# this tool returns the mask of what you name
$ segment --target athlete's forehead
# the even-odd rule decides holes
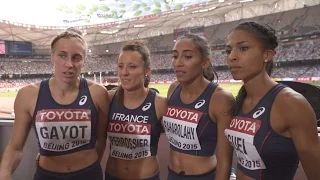
[[[118,60],[118,64],[143,64],[143,62],[142,57],[140,53],[136,51],[123,51],[119,56]]]
[[[232,32],[227,36],[227,40],[226,47],[234,47],[245,44],[255,44],[259,43],[255,35],[248,31],[244,30],[236,30]]]

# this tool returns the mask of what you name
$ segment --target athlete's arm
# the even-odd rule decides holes
[[[311,106],[305,98],[300,94],[288,88],[287,88],[282,91],[280,96],[278,95],[275,108],[277,108],[277,113],[278,111],[285,122],[295,146],[300,160],[307,176],[309,180],[320,180],[320,170],[315,167],[320,167],[320,146],[317,129],[316,121],[316,117],[314,112]]]
[[[180,82],[176,81],[172,83],[169,88],[167,94],[167,99],[171,99],[170,98],[174,91],[177,87],[179,84],[179,83]]]
[[[20,163],[22,156],[22,152],[27,138],[32,124],[32,116],[30,112],[31,107],[35,106],[35,102],[37,98],[38,88],[34,85],[29,85],[19,90],[14,103],[14,107],[15,117],[13,129],[11,137],[3,155],[0,167],[0,180],[7,180],[11,179],[11,176]]]
[[[108,93],[106,88],[100,85],[96,84],[95,84],[90,88],[91,90],[91,95],[93,99],[93,102],[95,102],[98,114],[97,115],[97,131],[98,129],[97,136],[96,149],[98,154],[98,158],[100,162],[103,157],[103,155],[105,150],[107,133],[106,134],[107,127],[109,108],[109,100]]]
[[[167,98],[164,97],[157,94],[156,93],[155,103],[155,107],[158,120],[161,122],[162,125],[162,118],[166,113],[167,111],[168,103]],[[162,130],[160,131],[164,132],[163,126],[162,126]]]
[[[109,104],[111,104],[113,98],[116,92],[116,90],[109,90],[108,93],[109,100]]]
[[[167,104],[166,111],[168,106],[168,101],[172,95],[174,91],[177,87],[179,84],[179,82],[177,81],[173,82],[169,87],[167,93]],[[162,128],[161,132],[162,131],[163,134],[165,132],[163,122],[161,119]]]
[[[217,126],[217,140],[216,155],[217,161],[216,176],[215,180],[225,180],[230,178],[233,151],[232,147],[229,142],[224,133],[224,130],[229,127],[232,118],[229,113],[232,106],[234,102],[234,98],[230,92],[224,90],[218,86],[213,95],[210,102],[210,108],[209,112],[211,117],[216,120]]]

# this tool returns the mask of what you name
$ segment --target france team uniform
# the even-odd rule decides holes
[[[86,80],[81,78],[78,96],[71,104],[65,105],[58,104],[53,98],[50,92],[49,85],[49,80],[45,80],[41,82],[37,101],[33,117],[33,124],[38,141],[40,155],[45,156],[59,156],[81,151],[95,148],[95,145],[97,137],[97,128],[96,123],[97,111],[91,98],[87,82]],[[75,172],[67,173],[57,173],[46,170],[38,166],[35,176],[35,180],[54,179],[56,180],[61,179],[84,179],[89,178],[93,180],[102,180],[102,170],[98,161],[87,168]]]
[[[169,100],[167,113],[163,118],[163,126],[170,143],[170,148],[175,151],[196,156],[200,156],[207,157],[212,156],[215,154],[217,139],[217,124],[209,117],[209,106],[211,97],[217,86],[218,85],[210,82],[202,94],[193,102],[189,104],[185,104],[181,101],[180,94],[182,86],[180,85],[176,88]],[[197,175],[184,175],[176,173],[169,168],[168,180],[186,180],[190,179],[205,180],[209,179],[213,180],[215,176],[215,169],[205,174]]]
[[[158,144],[161,132],[161,124],[156,115],[155,102],[156,92],[150,89],[146,98],[142,104],[138,107],[134,109],[129,109],[123,106],[118,108],[116,101],[116,95],[113,97],[110,108],[109,117],[107,132],[108,137],[110,141],[110,156],[116,158],[126,160],[135,160],[148,157],[157,155]],[[106,173],[106,180],[113,180],[117,178],[111,176],[110,174]],[[159,179],[159,173],[153,177],[147,179],[154,180]]]
[[[238,115],[233,118],[229,128],[225,130],[225,134],[233,146],[236,152],[238,161],[238,167],[245,175],[257,180],[291,180],[293,179],[297,169],[299,161],[297,153],[292,139],[280,135],[271,128],[270,121],[270,116],[272,105],[277,95],[285,86],[281,84],[277,84],[269,90],[265,96],[261,99],[252,111],[246,114],[240,111]]]

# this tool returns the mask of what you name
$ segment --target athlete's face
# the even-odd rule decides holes
[[[177,41],[173,49],[172,54],[173,60],[172,58],[172,63],[177,79],[180,83],[188,83],[192,82],[197,78],[200,76],[203,76],[203,68],[206,62],[202,60],[201,54],[198,48],[194,42],[190,39],[182,39],[178,41]]]
[[[266,73],[265,69],[264,62],[267,58],[267,52],[262,48],[262,44],[258,40],[252,33],[242,30],[234,30],[227,38],[227,47],[226,45],[227,62],[229,69],[232,75],[233,79],[238,80],[242,80],[245,82],[253,78],[262,73]]]
[[[122,88],[129,91],[138,89],[144,87],[144,80],[147,73],[149,73],[150,69],[149,68],[145,68],[145,65],[142,59],[142,56],[136,51],[123,51],[120,55],[118,59],[118,74],[121,84]]]
[[[81,72],[81,70],[84,64],[85,54],[86,49],[85,48],[84,44],[79,40],[77,38],[73,38],[67,39],[61,38],[63,39],[59,39],[56,43],[55,48],[52,53],[52,61],[54,65],[54,75],[55,77],[60,79],[65,82],[72,82],[76,80],[79,76]]]

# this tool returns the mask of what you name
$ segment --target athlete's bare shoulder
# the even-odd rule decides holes
[[[108,91],[108,96],[111,102],[113,98],[117,90],[118,89],[113,89]]]
[[[166,97],[162,96],[161,95],[157,93],[155,97],[155,100],[156,104],[157,104],[162,107],[166,107],[168,103],[168,101]]]
[[[235,99],[234,98],[234,97],[231,92],[228,91],[224,89],[218,85],[215,90],[212,96],[211,97],[211,102],[214,102],[214,104],[220,104],[220,102],[233,103]]]
[[[88,79],[85,79],[89,87],[94,84],[95,84],[97,83],[93,81]]]
[[[155,102],[155,107],[158,119],[162,119],[162,116],[164,116],[167,110],[168,105],[168,101],[166,97],[161,96],[160,94],[156,93]]]
[[[231,92],[228,91],[219,86],[217,86],[212,96],[211,95],[210,108],[211,113],[215,114],[219,113],[220,115],[221,113],[227,115],[230,111],[235,101],[234,97]],[[211,112],[214,111],[216,112]]]
[[[92,91],[102,91],[102,93],[106,93],[107,91],[107,90],[104,86],[97,83],[93,81],[89,80],[87,80],[87,83],[90,90],[90,91],[94,90]]]
[[[40,86],[40,82],[36,82],[38,83],[33,83],[25,86],[19,90],[17,96],[19,96],[21,98],[26,99],[30,99],[37,98],[39,92]]]
[[[102,102],[100,103],[107,102],[109,105],[109,101],[107,89],[104,86],[90,80],[87,80],[87,82],[90,92],[92,98],[94,102]]]
[[[301,94],[288,87],[283,89],[278,93],[278,94],[274,102],[273,106],[277,112],[281,113],[283,115],[292,115],[292,116],[297,113],[301,114],[304,113],[308,112],[311,108],[312,111],[312,107],[311,106],[304,96]]]
[[[97,83],[91,80],[86,79],[89,89],[93,87],[93,88],[97,88],[100,89],[98,88],[102,89],[101,88],[105,90],[107,89],[104,87],[104,86]]]
[[[20,109],[30,114],[30,117],[33,113],[33,109],[35,108],[38,97],[40,86],[40,82],[35,83],[31,84],[25,86],[19,90],[15,99],[14,106],[15,111],[16,113],[17,109]]]
[[[158,101],[162,103],[167,103],[167,98],[157,93],[155,97],[156,99],[156,101]]]
[[[168,90],[167,97],[169,100],[171,96],[174,91],[180,83],[178,81],[174,81],[170,86]]]

